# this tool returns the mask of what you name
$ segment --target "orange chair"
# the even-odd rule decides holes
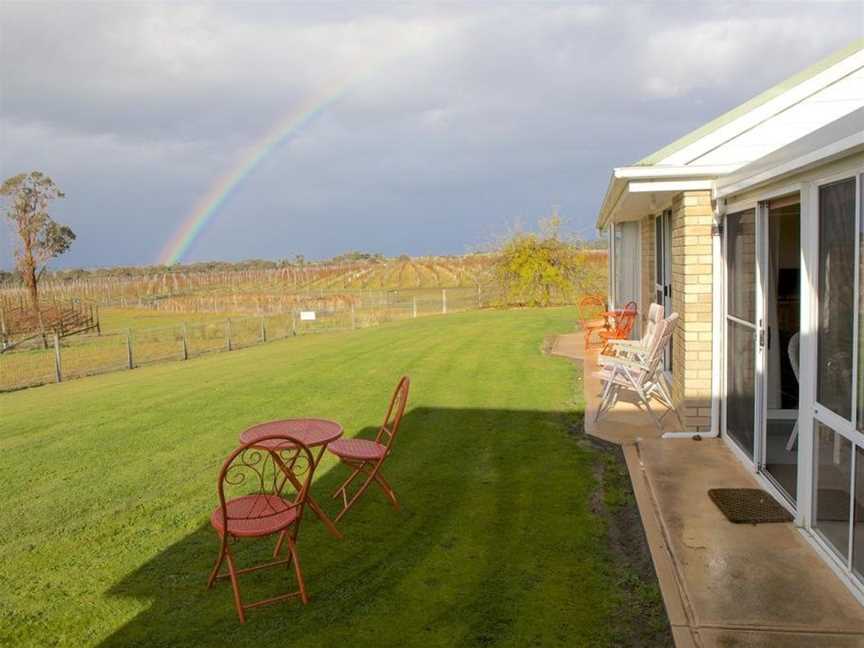
[[[235,606],[240,622],[244,623],[246,609],[278,602],[299,596],[304,604],[308,603],[308,597],[299,561],[296,542],[304,507],[315,466],[311,451],[298,440],[284,434],[274,434],[243,445],[232,452],[221,468],[217,486],[219,505],[211,514],[211,523],[220,538],[219,554],[208,580],[208,590],[218,579],[229,578],[232,586]],[[248,604],[242,602],[238,579],[241,574],[293,563],[298,590]],[[266,537],[272,535],[280,535],[273,558],[278,558],[283,542],[288,546],[288,557],[242,569],[236,568],[230,545],[242,538]],[[227,560],[228,574],[220,573],[221,565]]]
[[[603,317],[606,307],[605,301],[601,296],[595,295],[591,295],[582,298],[579,303],[579,307],[581,327],[584,332],[584,342],[586,351],[590,349],[592,335],[609,329],[609,324],[607,319]]]
[[[624,308],[619,311],[610,313],[615,322],[615,326],[608,330],[599,332],[599,336],[603,342],[603,346],[600,353],[603,354],[612,349],[609,340],[624,340],[629,339],[636,320],[637,310],[637,305],[635,301],[631,301],[626,304]]]
[[[398,510],[399,506],[395,492],[381,474],[381,468],[386,458],[391,454],[393,446],[407,402],[410,385],[410,379],[404,375],[400,380],[391,399],[384,422],[379,429],[374,441],[355,438],[343,438],[332,442],[327,446],[328,450],[339,458],[342,463],[352,470],[348,478],[337,488],[332,497],[336,498],[341,495],[344,506],[335,519],[337,523],[357,501],[374,481],[390,501],[393,507]],[[349,499],[348,490],[350,485],[362,472],[367,477],[357,491]]]

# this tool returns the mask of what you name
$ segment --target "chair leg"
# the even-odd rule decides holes
[[[375,479],[376,468],[371,474],[367,472],[368,476],[350,499],[347,499],[347,491],[343,491],[343,499],[344,503],[342,509],[333,521],[338,523],[341,519],[363,494],[367,490],[369,486]],[[365,472],[363,469],[365,462],[356,470]]]
[[[376,482],[388,498],[390,501],[394,509],[399,510],[400,508],[395,492],[379,471],[375,477]]]
[[[797,440],[798,434],[798,430],[799,424],[797,418],[796,420],[791,433],[786,445],[786,450],[791,452]]]
[[[219,554],[210,575],[208,579],[207,588],[210,589],[215,582],[225,557],[227,546],[227,541],[226,536],[220,536],[220,547]]]
[[[233,592],[235,607],[241,624],[245,623],[245,612],[242,604],[239,587],[236,568],[234,562],[233,557],[228,546],[226,544],[226,555],[231,583]]]
[[[296,578],[298,585],[301,599],[304,604],[308,604],[308,596],[299,560],[299,556],[294,538],[289,535],[287,539],[288,547],[291,556]]]
[[[333,492],[332,496],[335,500],[340,493],[344,493],[353,481],[360,473],[362,469],[362,464],[361,466],[354,468],[350,476]],[[346,462],[342,462],[350,467],[354,467]]]

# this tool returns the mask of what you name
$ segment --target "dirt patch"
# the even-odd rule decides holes
[[[606,522],[606,543],[621,596],[616,602],[619,611],[617,615],[618,622],[614,630],[614,646],[646,648],[666,648],[674,645],[671,629],[662,599],[659,585],[623,453],[620,446],[585,436],[581,418],[572,433],[579,443],[592,448],[597,454],[594,469],[597,488],[592,497],[592,510]]]

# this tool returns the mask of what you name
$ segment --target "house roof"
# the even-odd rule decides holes
[[[770,88],[749,100],[719,116],[707,123],[638,161],[634,166],[646,166],[655,165],[680,150],[772,100],[792,88],[828,69],[837,63],[864,49],[864,38],[862,38]]]
[[[614,168],[597,221],[597,229],[604,229],[609,222],[640,219],[668,206],[675,194],[688,190],[715,188],[715,181],[777,151],[842,118],[864,106],[864,38],[854,43],[726,113],[643,159],[634,166]]]

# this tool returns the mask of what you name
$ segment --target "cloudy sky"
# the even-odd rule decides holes
[[[484,245],[517,223],[531,223],[557,205],[570,230],[589,236],[612,166],[630,163],[864,34],[862,2],[548,3],[541,2],[208,4],[97,2],[85,4],[4,1],[0,4],[0,175],[37,169],[47,172],[68,195],[51,213],[76,231],[79,240],[57,266],[153,263],[178,227],[225,176],[256,151],[263,138],[309,108],[324,107],[275,146],[226,197],[183,259],[321,258],[356,248],[390,255],[460,253]],[[0,242],[0,265],[9,266],[13,236],[5,227]]]

